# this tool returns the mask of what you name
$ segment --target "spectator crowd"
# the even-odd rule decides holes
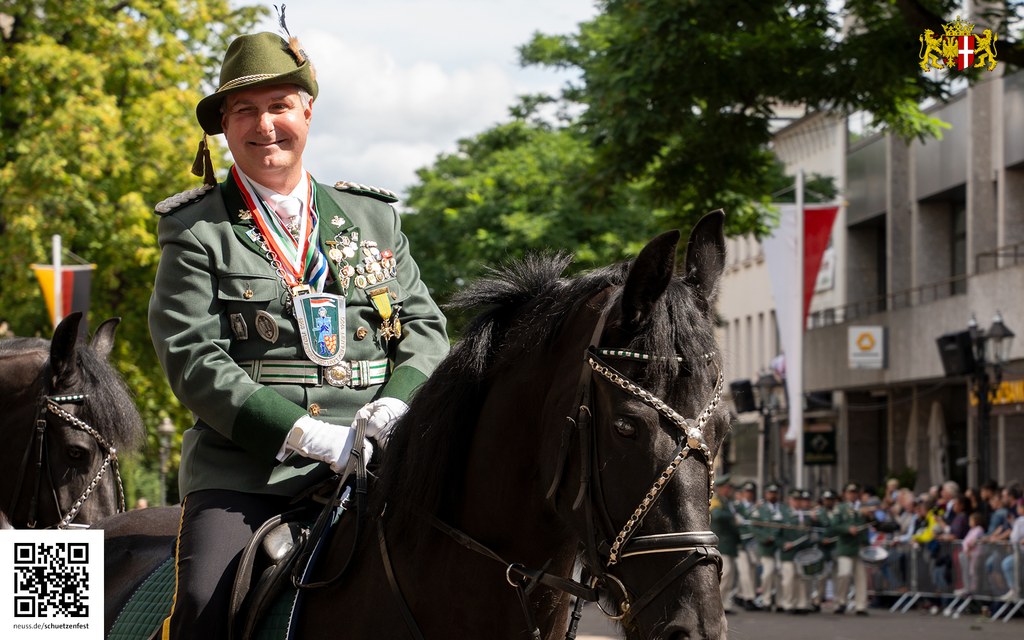
[[[918,494],[891,478],[882,489],[849,483],[840,494],[826,489],[815,495],[806,490],[791,489],[783,502],[780,486],[767,484],[759,500],[755,482],[733,483],[728,474],[719,474],[712,506],[712,529],[719,537],[723,560],[722,597],[726,612],[765,610],[801,615],[830,610],[834,614],[868,615],[869,602],[918,591],[910,603],[919,603],[937,613],[940,605],[975,600],[1003,604],[1021,603],[1024,544],[1024,485],[1015,481],[1002,487],[990,481],[978,489],[963,489],[951,480]]]

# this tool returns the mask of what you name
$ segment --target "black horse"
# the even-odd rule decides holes
[[[723,638],[727,629],[719,590],[720,560],[709,525],[712,461],[729,427],[719,402],[723,379],[715,342],[713,302],[724,263],[723,216],[718,211],[703,218],[691,236],[682,277],[674,277],[678,231],[654,238],[632,263],[606,267],[575,279],[562,278],[568,258],[531,258],[498,271],[458,296],[457,306],[482,309],[453,350],[415,396],[409,411],[391,433],[365,518],[346,514],[334,532],[311,580],[331,584],[304,592],[296,617],[298,638],[564,638],[574,597],[594,601],[619,622],[626,638]],[[169,552],[176,522],[172,512],[146,510],[107,521],[107,626],[135,584]],[[342,580],[326,581],[352,557]],[[147,557],[139,532],[155,540]]]
[[[39,338],[15,338],[0,340],[0,412],[5,445],[0,451],[0,505],[15,528],[36,528],[85,526],[125,509],[116,455],[137,448],[143,437],[142,421],[125,384],[107,360],[113,345],[118,318],[103,321],[89,344],[80,344],[79,329],[82,313],[72,313],[57,326],[51,341]]]

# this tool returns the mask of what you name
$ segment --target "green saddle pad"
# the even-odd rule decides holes
[[[106,640],[148,640],[160,626],[171,610],[174,588],[174,563],[173,555],[153,571],[129,600],[118,616]],[[288,624],[297,593],[295,589],[285,589],[275,600],[272,606],[266,610],[254,636],[255,640],[281,640],[287,637]]]

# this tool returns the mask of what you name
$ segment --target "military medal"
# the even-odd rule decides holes
[[[343,360],[345,352],[345,300],[341,296],[324,293],[293,291],[293,304],[304,351],[309,359],[322,366],[331,366],[339,363]]]
[[[401,337],[401,324],[397,314],[401,308],[399,305],[392,306],[388,287],[382,287],[367,292],[373,305],[382,319],[382,323],[378,332],[381,342],[386,342],[392,339],[397,339]]]

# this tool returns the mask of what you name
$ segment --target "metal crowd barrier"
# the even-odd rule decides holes
[[[992,620],[1009,621],[1024,605],[1024,547],[1017,545],[1014,549],[1008,542],[982,543],[965,552],[961,541],[933,541],[929,543],[895,543],[885,541],[877,543],[873,553],[861,553],[867,560],[869,596],[896,596],[898,600],[891,606],[890,611],[906,613],[921,599],[941,603],[944,615],[956,618],[973,602],[979,602],[990,609]]]

